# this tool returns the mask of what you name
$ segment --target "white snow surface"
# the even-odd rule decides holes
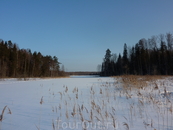
[[[173,108],[172,104],[173,100],[173,78],[167,78],[155,81],[159,88],[158,90],[154,90],[154,87],[152,83],[148,83],[148,87],[144,89],[140,89],[124,90],[121,83],[116,78],[106,77],[84,76],[73,76],[69,78],[62,78],[46,79],[36,78],[24,80],[12,79],[1,79],[0,84],[0,114],[5,106],[7,106],[3,115],[3,119],[0,123],[0,130],[56,130],[61,129],[72,130],[70,129],[81,130],[85,129],[88,130],[94,129],[121,130],[173,130]]]

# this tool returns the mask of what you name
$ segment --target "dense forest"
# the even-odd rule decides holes
[[[173,36],[171,33],[167,33],[164,35],[165,34],[161,34],[158,36],[152,36],[151,38],[147,39],[140,39],[135,45],[131,47],[127,47],[127,45],[125,42],[124,47],[123,53],[122,55],[112,54],[111,53],[110,49],[107,49],[106,52],[102,65],[101,71],[101,75],[104,76],[121,75],[125,74],[140,75],[173,75]]]
[[[55,56],[53,57],[49,55],[43,56],[39,51],[38,53],[36,52],[32,53],[30,49],[19,49],[18,45],[16,44],[14,44],[10,41],[6,41],[0,40],[0,78],[9,77],[52,77],[61,76],[63,75],[63,71],[60,71],[60,67],[59,66],[60,62],[59,62],[57,57]]]

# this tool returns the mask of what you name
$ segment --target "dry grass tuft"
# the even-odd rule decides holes
[[[43,95],[40,101],[41,106],[43,103]]]
[[[66,85],[66,89],[65,91],[67,94],[68,90],[68,87]]]
[[[62,92],[58,92],[61,96],[61,101],[62,99]]]
[[[53,130],[55,130],[55,127],[54,120],[52,120],[52,124]]]
[[[164,76],[156,75],[152,76],[148,75],[143,76],[133,75],[124,75],[122,76],[116,77],[117,79],[121,79],[122,84],[123,82],[123,87],[126,89],[136,88],[141,89],[146,89],[144,88],[148,86],[147,82],[153,82],[159,79],[162,79],[166,77]],[[157,90],[158,88],[158,86],[155,82],[155,86],[154,89]]]
[[[82,91],[78,92],[78,88],[76,87],[70,92],[71,89],[64,85],[64,92],[57,92],[60,94],[58,99],[60,102],[57,107],[52,107],[52,112],[56,112],[57,116],[62,120],[64,117],[66,121],[84,122],[84,130],[86,129],[86,122],[92,122],[93,124],[97,121],[102,122],[98,126],[103,128],[107,128],[103,123],[110,122],[112,127],[117,130],[118,125],[121,124],[122,128],[129,130],[131,126],[133,129],[135,122],[136,118],[141,120],[141,127],[145,127],[146,130],[149,127],[153,128],[159,128],[162,120],[164,126],[164,120],[167,119],[167,127],[171,123],[172,127],[172,117],[168,115],[173,113],[172,102],[167,99],[165,103],[165,108],[163,102],[164,98],[160,97],[160,92],[161,88],[167,84],[156,81],[164,77],[160,76],[140,76],[126,75],[116,78],[115,83],[103,82],[101,83],[100,88],[95,87],[94,85],[89,88],[88,95],[88,99],[84,99]],[[151,109],[156,116],[158,116],[158,123],[152,119],[149,114],[147,109]],[[120,109],[124,116],[123,116],[125,120],[120,123],[117,122]],[[169,93],[167,88],[164,89],[164,93],[167,97]],[[56,126],[52,120],[52,129],[54,130]],[[121,101],[127,101],[126,109],[124,106],[124,103]],[[43,102],[43,98],[42,96],[40,103],[41,105]],[[11,111],[9,108],[9,114]],[[72,93],[73,95],[68,96]],[[38,130],[40,129],[36,126]],[[156,125],[158,124],[158,127]]]
[[[37,130],[41,130],[40,129],[37,125],[35,125],[37,129]]]
[[[123,124],[126,128],[126,130],[129,130],[129,126],[125,121]]]
[[[9,107],[8,109],[8,114],[12,114],[11,110],[10,109]]]
[[[2,123],[4,113],[6,108],[8,107],[6,106],[5,106],[2,111],[1,115],[0,116],[0,120]]]
[[[68,120],[69,117],[67,109],[66,112],[66,117]]]

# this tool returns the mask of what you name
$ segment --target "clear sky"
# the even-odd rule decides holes
[[[0,0],[0,39],[6,41],[10,40],[14,43],[18,44],[20,48],[29,49],[33,52],[35,51],[40,52],[45,55],[57,56],[59,60],[65,67],[66,71],[97,71],[97,65],[102,63],[106,49],[109,48],[112,53],[122,53],[124,43],[127,43],[128,47],[137,43],[139,39],[144,38],[148,39],[153,35],[158,35],[162,33],[173,32],[173,0]]]

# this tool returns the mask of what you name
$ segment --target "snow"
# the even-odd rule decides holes
[[[70,78],[40,79],[42,78],[24,79],[1,79],[0,84],[0,113],[6,105],[7,107],[3,115],[3,119],[0,123],[0,130],[50,130],[67,129],[65,130],[77,129],[81,130],[85,128],[89,130],[93,129],[125,130],[129,128],[131,130],[155,130],[173,130],[173,108],[172,104],[173,98],[173,85],[172,78],[159,79],[155,81],[147,83],[148,87],[141,89],[136,88],[128,89],[124,89],[122,82],[116,78],[110,77],[86,76],[71,76]],[[158,85],[158,89],[154,89],[156,83]]]

